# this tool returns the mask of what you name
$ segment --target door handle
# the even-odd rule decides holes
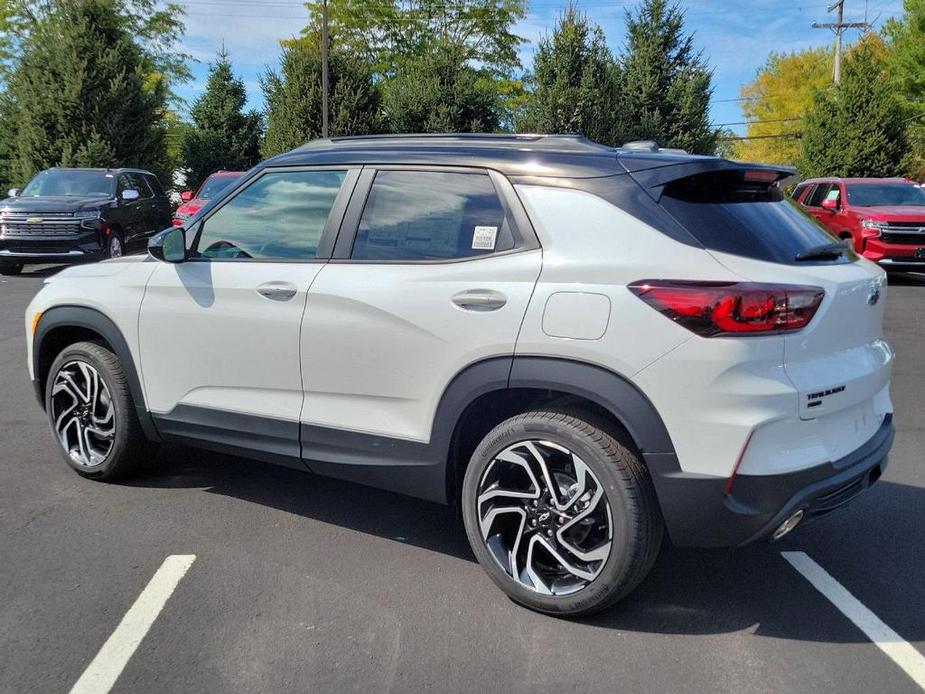
[[[491,311],[499,309],[505,305],[507,300],[505,295],[498,291],[486,289],[473,289],[458,293],[452,297],[452,302],[457,306],[465,310],[478,311]]]
[[[298,291],[296,286],[289,282],[275,281],[260,284],[256,289],[258,293],[267,298],[276,301],[286,301],[292,298]]]

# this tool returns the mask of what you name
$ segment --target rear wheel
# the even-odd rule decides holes
[[[22,264],[18,264],[2,263],[0,266],[0,275],[10,276],[19,275],[22,271],[24,266]]]
[[[124,373],[117,356],[102,345],[92,342],[80,342],[65,348],[52,363],[46,383],[46,411],[66,462],[78,473],[88,478],[111,480],[129,476],[150,459],[157,447],[143,435]]]
[[[650,478],[638,455],[608,431],[607,425],[579,412],[537,411],[506,420],[489,433],[475,451],[466,472],[462,496],[463,514],[469,541],[478,560],[491,577],[515,602],[548,614],[578,616],[606,609],[632,590],[645,577],[657,556],[663,536],[663,525]]]

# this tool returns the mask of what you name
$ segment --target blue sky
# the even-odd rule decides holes
[[[834,21],[834,17],[826,14],[826,0],[681,0],[686,13],[688,30],[694,32],[696,44],[714,70],[714,94],[710,115],[716,124],[737,123],[743,120],[738,98],[740,87],[752,79],[771,51],[787,52],[824,44],[831,45],[832,37],[830,31],[811,28],[812,21]],[[246,83],[251,107],[262,108],[263,102],[259,87],[259,77],[268,65],[276,67],[280,55],[279,40],[297,35],[306,22],[307,12],[299,0],[178,0],[187,12],[183,49],[199,61],[193,65],[194,80],[177,91],[190,102],[204,87],[208,64],[223,43],[230,52],[235,70]],[[568,0],[534,0],[528,7],[528,17],[516,27],[517,34],[528,40],[521,49],[521,61],[528,68],[538,39],[553,28]],[[610,48],[616,52],[624,45],[624,9],[636,6],[636,0],[577,0],[576,5],[604,29]],[[846,21],[861,21],[865,16],[879,28],[887,18],[902,14],[902,0],[846,0]],[[857,40],[858,33],[854,30],[846,35],[849,41]],[[728,126],[740,133],[745,127],[737,124]]]

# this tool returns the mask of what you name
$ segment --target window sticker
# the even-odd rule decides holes
[[[827,200],[837,200],[839,197],[839,191],[837,188],[833,188],[833,189],[829,191],[826,197]]]
[[[495,250],[498,228],[497,226],[475,226],[472,241],[472,249],[477,250]]]

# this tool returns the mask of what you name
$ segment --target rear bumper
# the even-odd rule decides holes
[[[883,474],[894,436],[892,416],[888,414],[878,431],[862,446],[842,459],[796,472],[773,475],[738,475],[730,493],[725,495],[726,479],[679,472],[676,465],[660,456],[646,456],[671,539],[679,546],[737,546],[769,538],[776,528],[791,515],[802,509],[806,520],[821,516],[846,504],[868,489]]]

